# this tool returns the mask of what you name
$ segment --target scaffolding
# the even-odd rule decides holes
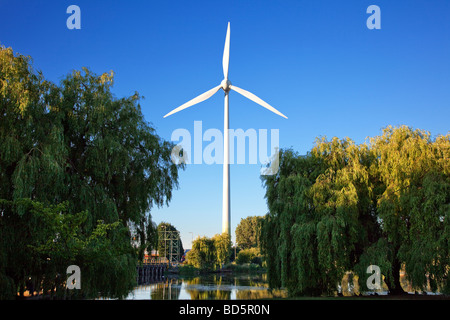
[[[158,237],[159,243],[164,243],[164,252],[159,252],[159,258],[163,257],[167,258],[167,262],[171,265],[174,265],[179,263],[181,259],[181,243],[179,231],[173,230],[166,230],[165,226],[163,226],[159,233]]]

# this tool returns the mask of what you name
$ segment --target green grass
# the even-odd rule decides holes
[[[250,263],[240,264],[231,263],[225,266],[225,270],[231,270],[231,272],[236,273],[251,273],[266,272],[266,269],[257,264]]]
[[[178,274],[181,275],[189,276],[192,275],[196,275],[200,273],[200,269],[197,268],[191,265],[183,265],[178,267]]]
[[[176,273],[180,275],[185,275],[189,276],[192,275],[196,275],[210,273],[230,272],[233,273],[257,273],[266,272],[266,269],[257,264],[249,263],[241,264],[229,263],[222,269],[217,270],[213,270],[205,269],[205,270],[197,268],[191,265],[183,265],[178,267],[178,271]]]

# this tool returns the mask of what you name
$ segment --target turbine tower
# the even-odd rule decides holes
[[[255,95],[245,90],[231,84],[228,78],[230,42],[230,22],[228,24],[223,57],[223,72],[224,78],[219,85],[202,94],[173,110],[164,116],[164,118],[208,99],[221,89],[224,91],[224,150],[223,173],[223,196],[222,219],[222,233],[228,233],[231,237],[230,222],[231,217],[230,210],[230,182],[229,159],[229,94],[230,90],[235,91],[274,113],[287,119],[287,117],[283,114]]]

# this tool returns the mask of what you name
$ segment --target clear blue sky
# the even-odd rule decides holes
[[[114,70],[116,76],[113,90],[117,97],[128,96],[137,91],[145,97],[141,104],[145,118],[155,126],[159,135],[168,141],[176,128],[193,130],[194,120],[203,120],[203,129],[223,127],[223,93],[218,93],[210,100],[163,120],[163,115],[199,94],[219,84],[222,79],[222,58],[227,22],[231,21],[231,52],[229,78],[233,83],[254,93],[288,116],[288,120],[279,117],[234,93],[230,94],[230,128],[280,129],[280,147],[291,147],[303,154],[310,150],[316,136],[341,137],[348,136],[360,144],[368,136],[378,135],[386,125],[406,125],[430,131],[434,135],[449,132],[450,103],[450,0],[420,1],[363,1],[263,0],[193,1],[36,1],[0,0],[0,43],[33,58],[35,67],[41,70],[48,79],[58,82],[72,70],[86,66],[98,73]],[[222,165],[190,165],[180,175],[180,189],[174,192],[170,206],[151,210],[154,222],[168,221],[180,230],[185,249],[191,247],[191,237],[201,235],[211,236],[221,232]],[[252,215],[263,215],[268,211],[257,165],[232,165],[231,171],[232,234],[240,219]],[[68,30],[66,7],[76,3],[81,9],[81,30]],[[366,8],[373,3],[381,8],[381,30],[368,30]]]

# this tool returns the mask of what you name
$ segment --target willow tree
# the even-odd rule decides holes
[[[73,71],[57,85],[45,80],[42,74],[32,68],[31,59],[1,47],[0,54],[0,199],[16,202],[26,198],[49,208],[64,202],[66,215],[87,212],[84,222],[77,226],[83,237],[88,238],[97,232],[99,224],[111,226],[105,236],[110,244],[100,252],[88,246],[78,254],[75,262],[81,267],[83,290],[86,295],[123,296],[133,287],[136,259],[136,251],[131,242],[131,230],[139,235],[139,243],[144,246],[151,240],[152,234],[150,211],[152,207],[168,204],[178,180],[178,167],[171,162],[170,156],[173,145],[159,137],[152,126],[143,118],[139,102],[141,98],[137,92],[129,97],[117,98],[112,94],[113,72],[97,75],[85,68],[80,71]],[[10,273],[11,268],[25,268],[20,277],[28,277],[33,271],[29,261],[22,261],[20,265],[11,265],[11,255],[23,248],[2,237],[1,247],[0,279],[6,279],[15,289],[21,280]],[[0,219],[0,228],[10,228],[8,232],[21,232],[18,228],[7,223],[6,217],[29,214],[27,207],[14,205],[3,209]],[[40,229],[32,229],[31,233],[39,233]],[[54,240],[58,236],[49,234]],[[65,274],[61,268],[58,273]]]
[[[244,219],[242,218],[235,231],[236,235],[236,241],[239,246],[244,249],[248,249],[254,247],[259,247],[259,241],[263,217],[257,216],[249,216]]]
[[[204,270],[212,270],[220,268],[229,261],[231,254],[231,238],[228,234],[225,233],[221,234],[216,234],[213,238],[203,237],[199,237],[194,240],[192,244],[192,249],[187,254],[187,262],[194,267]]]
[[[391,267],[385,274],[390,292],[397,293],[403,292],[400,282],[400,271],[403,267],[413,288],[420,290],[427,290],[429,286],[432,291],[439,289],[444,292],[449,292],[450,285],[448,281],[450,264],[449,248],[450,238],[450,135],[433,138],[427,131],[415,130],[405,126],[394,128],[389,126],[383,130],[383,135],[371,139],[371,148],[376,160],[376,173],[384,188],[378,199],[378,217],[384,234],[378,243],[362,259],[366,261],[376,258],[380,264]]]
[[[368,175],[370,156],[365,146],[356,146],[350,139],[332,140],[318,139],[312,151],[305,156],[300,156],[291,150],[283,151],[280,155],[280,169],[277,175],[265,177],[266,195],[270,212],[264,221],[262,236],[262,248],[266,257],[271,285],[288,287],[290,294],[300,294],[317,295],[333,292],[345,273],[358,259],[360,252],[371,242],[367,228],[377,231],[373,210],[373,200],[372,185]]]
[[[220,234],[216,234],[212,239],[214,242],[215,255],[216,267],[220,268],[225,264],[229,262],[231,255],[231,236],[227,233],[224,233]]]
[[[215,251],[214,240],[210,238],[203,236],[205,237],[199,237],[194,240],[192,244],[192,248],[187,254],[187,262],[191,265],[197,268],[204,270],[211,270],[215,268],[216,262],[216,255]]]
[[[448,290],[450,229],[448,224],[449,218],[449,135],[431,139],[429,133],[404,127],[395,128],[389,127],[383,131],[383,135],[372,139],[367,143],[356,145],[349,139],[318,139],[314,148],[305,156],[300,156],[291,150],[285,150],[280,153],[280,168],[276,175],[263,177],[269,212],[264,221],[262,235],[262,246],[267,262],[270,286],[286,286],[291,294],[329,294],[334,291],[346,271],[354,271],[359,275],[360,287],[365,290],[368,266],[377,264],[391,293],[403,293],[400,281],[400,271],[403,265],[414,288],[422,289],[430,282],[432,289]]]

